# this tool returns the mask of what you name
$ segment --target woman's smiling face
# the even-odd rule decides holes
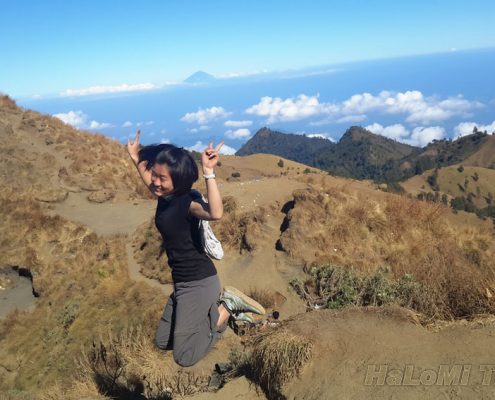
[[[154,194],[160,197],[162,196],[166,196],[172,193],[174,189],[172,178],[171,178],[168,166],[165,164],[157,164],[155,163],[151,169],[151,173],[152,189]]]

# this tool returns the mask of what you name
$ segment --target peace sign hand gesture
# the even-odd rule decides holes
[[[127,144],[127,150],[132,159],[133,159],[136,163],[139,158],[140,143],[139,140],[140,135],[141,131],[139,129],[136,134],[135,138],[132,143],[129,138]]]
[[[205,174],[209,174],[213,173],[214,167],[218,164],[219,158],[219,151],[225,142],[221,141],[214,149],[211,141],[209,145],[202,153],[201,158],[201,162],[203,167],[203,171]]]

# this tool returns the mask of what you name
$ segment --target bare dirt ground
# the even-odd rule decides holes
[[[415,324],[414,319],[401,309],[352,309],[336,312],[328,310],[308,313],[290,322],[291,330],[296,333],[310,337],[314,341],[313,357],[298,379],[294,380],[283,389],[288,399],[491,399],[495,397],[495,352],[493,341],[495,337],[495,323],[493,319],[483,322],[462,322],[449,325],[435,332]]]
[[[300,273],[300,266],[294,266],[284,253],[275,250],[275,243],[280,234],[280,226],[284,217],[281,208],[290,199],[293,189],[303,188],[305,184],[289,178],[268,178],[264,177],[237,182],[222,182],[221,187],[222,195],[234,195],[242,211],[264,206],[269,210],[260,245],[256,252],[241,254],[227,250],[224,260],[215,262],[223,285],[234,285],[247,293],[252,287],[279,291],[287,300],[280,308],[282,318],[292,317],[287,326],[294,333],[309,337],[314,344],[312,358],[300,376],[285,386],[283,392],[290,399],[359,399],[370,398],[405,399],[473,399],[492,398],[495,394],[495,376],[488,376],[490,368],[495,368],[495,352],[493,345],[495,334],[495,324],[454,324],[437,332],[430,331],[416,324],[413,318],[403,311],[348,310],[341,312],[324,311],[304,313],[305,307],[297,296],[288,289],[287,281]],[[54,212],[87,225],[99,234],[132,233],[137,226],[151,217],[155,206],[154,201],[129,202],[125,201],[103,204],[89,203],[84,196],[72,193],[65,202],[57,205]],[[211,372],[214,363],[227,361],[230,348],[242,348],[241,339],[228,330],[212,351],[190,370],[203,374]],[[216,393],[203,393],[193,397],[200,399],[218,398],[229,399],[236,398],[257,399],[266,397],[259,389],[244,378],[236,378]],[[158,283],[141,275],[128,244],[129,274],[131,278],[158,287],[168,296],[173,287]]]

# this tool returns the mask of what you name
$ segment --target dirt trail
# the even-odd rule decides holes
[[[404,310],[391,308],[370,310],[352,309],[336,312],[328,310],[308,313],[300,316],[289,325],[292,332],[310,337],[314,342],[313,357],[298,379],[294,379],[283,391],[287,398],[302,399],[446,399],[495,399],[495,319],[476,323],[457,322],[437,332],[430,331],[416,324]]]
[[[129,276],[131,280],[143,282],[162,291],[167,297],[172,293],[173,289],[173,284],[162,284],[158,281],[153,279],[148,278],[141,273],[139,264],[135,260],[133,253],[133,249],[131,244],[127,242],[126,247],[128,266]]]
[[[215,262],[223,285],[232,285],[246,291],[253,288],[259,288],[278,291],[288,299],[281,310],[282,315],[291,315],[304,310],[294,294],[288,292],[286,274],[291,277],[297,272],[289,267],[283,254],[275,251],[275,244],[280,234],[280,226],[285,215],[280,211],[283,205],[292,198],[292,191],[307,185],[288,178],[261,178],[246,181],[221,183],[222,195],[234,195],[242,212],[258,207],[267,207],[267,222],[259,248],[252,254],[239,254],[233,251],[226,251],[225,258]],[[139,225],[151,218],[155,210],[156,202],[142,200],[133,202],[125,200],[126,196],[118,193],[114,201],[100,204],[89,202],[86,198],[87,192],[71,193],[64,202],[56,204],[53,213],[86,225],[99,235],[125,234],[132,235]],[[144,282],[163,291],[167,296],[172,290],[171,285],[162,285],[157,281],[146,277],[140,273],[140,267],[134,259],[130,239],[126,246],[129,275],[132,280]]]
[[[111,202],[103,203],[95,203],[89,202],[86,198],[88,192],[82,192],[80,193],[70,193],[66,200],[61,203],[57,203],[53,212],[66,218],[83,224],[89,227],[96,233],[101,235],[124,234],[132,234],[139,225],[150,219],[154,212],[156,205],[155,201],[147,200],[142,200],[133,202],[124,200],[118,198]]]

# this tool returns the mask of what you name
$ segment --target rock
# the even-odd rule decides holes
[[[114,198],[115,196],[115,192],[108,190],[100,190],[93,192],[88,195],[87,198],[89,201],[97,203],[102,203],[110,200]]]
[[[54,189],[50,190],[44,191],[34,196],[37,201],[52,203],[57,203],[62,202],[68,197],[68,193],[66,190],[60,189]]]

